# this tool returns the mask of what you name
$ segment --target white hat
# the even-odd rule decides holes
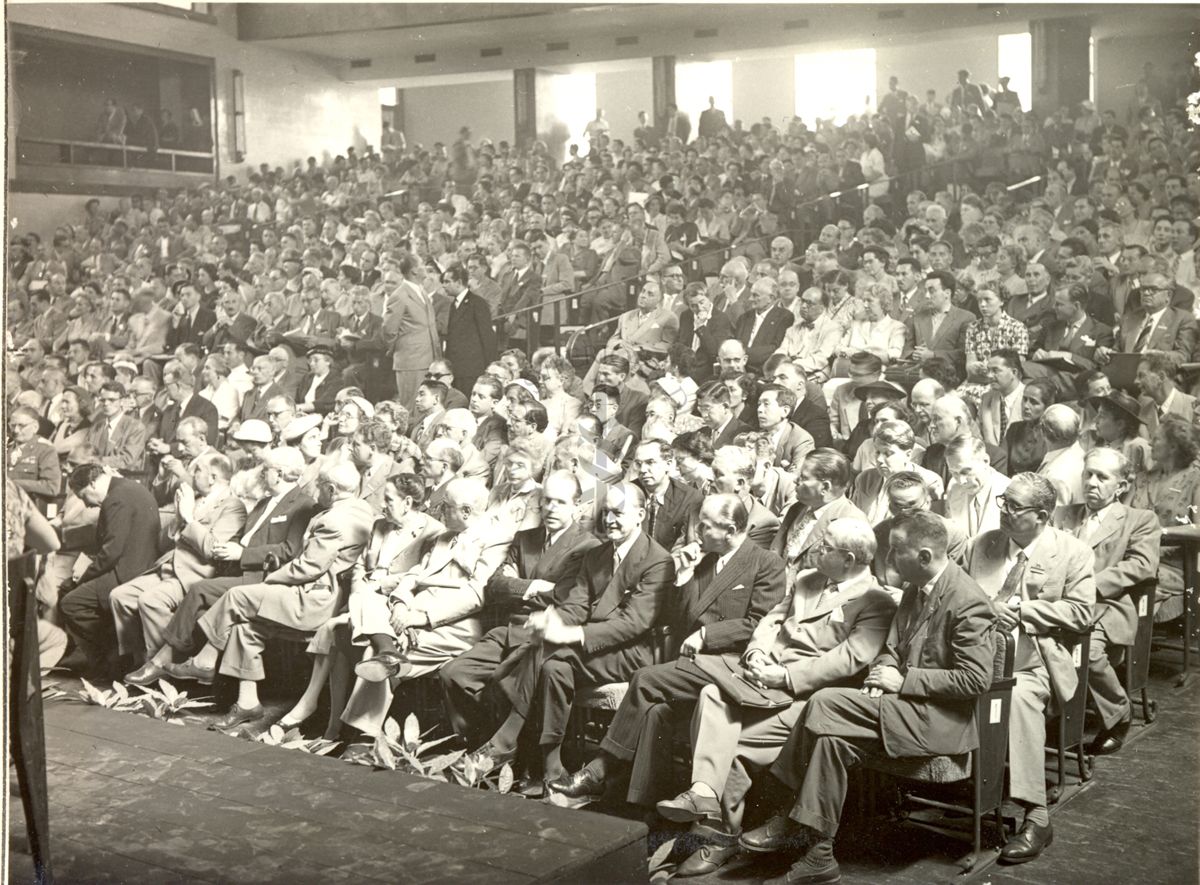
[[[243,442],[252,442],[266,444],[270,444],[274,438],[269,426],[265,421],[258,419],[246,419],[231,436],[233,440]]]

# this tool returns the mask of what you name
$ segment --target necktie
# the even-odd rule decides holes
[[[972,499],[972,503],[969,509],[969,533],[972,537],[981,531],[984,502],[980,497],[977,496]]]
[[[1148,343],[1152,325],[1151,319],[1147,317],[1135,341],[1133,349],[1136,352],[1142,352]]]
[[[1023,587],[1027,560],[1027,556],[1024,551],[1019,551],[1014,564],[1006,576],[1000,591],[996,598],[996,602],[1005,602]]]
[[[1005,399],[1002,395],[999,404],[1000,423],[999,430],[999,439],[1001,443],[1005,440],[1009,422],[1008,407]]]
[[[657,514],[659,507],[658,500],[652,496],[647,503],[646,523],[645,530],[650,537],[655,537],[655,530]]]
[[[108,450],[110,425],[106,420],[102,425],[99,441],[97,448],[98,452],[102,455],[108,455]]]

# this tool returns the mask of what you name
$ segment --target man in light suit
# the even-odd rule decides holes
[[[1128,696],[1112,667],[1135,641],[1139,613],[1128,593],[1136,584],[1155,579],[1160,556],[1160,526],[1153,512],[1128,507],[1120,502],[1130,483],[1129,466],[1122,452],[1107,448],[1095,448],[1086,455],[1084,471],[1085,503],[1080,506],[1084,511],[1072,521],[1079,523],[1074,535],[1093,549],[1098,611],[1089,649],[1089,691],[1103,726],[1087,750],[1096,756],[1119,752],[1132,720]]]
[[[1046,807],[1045,756],[1045,717],[1052,704],[1067,704],[1077,689],[1077,676],[1070,645],[1060,631],[1076,633],[1086,630],[1093,622],[1096,597],[1092,550],[1075,536],[1049,526],[1056,504],[1056,490],[1049,480],[1040,474],[1022,473],[1013,477],[1003,497],[1000,529],[981,534],[967,543],[966,569],[991,600],[1000,631],[1017,631],[1014,664],[1016,683],[1013,690],[1009,732],[1009,763],[1012,799],[1026,811],[1020,831],[1001,850],[1001,858],[1013,864],[1030,861],[1038,857],[1054,836]]]
[[[263,583],[238,585],[222,596],[196,623],[209,641],[190,660],[165,667],[172,678],[211,681],[218,673],[238,679],[238,699],[212,727],[223,731],[264,718],[266,714],[258,698],[257,684],[265,677],[261,657],[267,641],[280,626],[291,631],[314,632],[332,616],[344,599],[338,583],[341,574],[351,568],[368,540],[375,519],[371,507],[357,497],[360,480],[357,470],[350,463],[340,462],[323,467],[318,483],[319,505],[326,508],[309,522],[300,554],[264,577]]]
[[[533,239],[533,248],[542,270],[540,302],[558,302],[549,304],[539,312],[540,330],[540,342],[545,345],[556,345],[554,337],[556,325],[568,322],[569,300],[563,297],[575,291],[575,273],[570,258],[563,252],[557,249],[552,237],[544,235]]]
[[[979,418],[983,440],[994,447],[1004,445],[1008,427],[1015,421],[1020,420],[1025,386],[1021,379],[1021,362],[1018,353],[1010,349],[1000,349],[992,352],[987,360],[987,373],[990,387],[982,396],[979,407]]]
[[[1157,429],[1161,416],[1173,414],[1191,421],[1196,398],[1177,388],[1176,381],[1182,361],[1177,353],[1152,352],[1144,354],[1139,361],[1135,383],[1140,393],[1141,419],[1147,430],[1147,437],[1152,436]]]
[[[485,694],[498,667],[506,657],[530,639],[531,631],[524,625],[530,614],[562,603],[574,582],[584,554],[601,544],[599,540],[575,520],[582,490],[577,479],[567,471],[556,471],[547,476],[542,489],[542,526],[519,531],[509,546],[504,563],[486,584],[487,607],[505,621],[484,635],[472,648],[438,670],[448,715],[456,732],[464,737],[470,750],[478,748],[497,727],[487,711]]]
[[[698,654],[739,656],[761,618],[775,606],[784,593],[784,567],[780,558],[747,540],[748,510],[736,495],[716,494],[704,499],[699,520],[702,556],[675,576],[676,592],[670,609],[673,634],[679,643],[681,660],[657,664],[637,670],[601,746],[601,755],[579,771],[548,783],[548,788],[566,797],[574,808],[601,797],[608,780],[616,780],[632,767],[629,800],[646,804],[660,794],[653,781],[671,766],[663,751],[672,743],[662,732],[671,719],[687,714],[703,688],[712,681],[704,671],[687,663]]]
[[[1046,442],[1047,450],[1037,472],[1048,479],[1056,492],[1058,505],[1052,519],[1054,526],[1069,530],[1075,528],[1067,520],[1077,511],[1070,509],[1084,502],[1082,475],[1084,460],[1084,452],[1079,440],[1081,421],[1078,413],[1064,404],[1055,404],[1047,407],[1040,420],[1040,427]]]
[[[737,320],[734,337],[741,341],[747,350],[749,370],[760,374],[767,359],[779,349],[789,328],[795,323],[795,317],[791,311],[777,305],[778,283],[770,277],[762,277],[752,285],[749,295],[749,308]]]
[[[845,497],[850,481],[850,464],[843,454],[832,449],[818,449],[809,453],[801,465],[795,482],[797,500],[784,512],[779,530],[770,549],[786,561],[792,575],[803,569],[816,567],[817,548],[826,536],[829,523],[834,519],[845,517],[865,519],[865,515]]]
[[[85,442],[93,447],[102,464],[133,478],[141,478],[145,470],[146,429],[137,417],[125,414],[123,402],[125,394],[123,387],[116,381],[103,383],[97,396],[99,410],[85,437]]]
[[[323,295],[319,288],[314,288],[302,293],[304,308],[304,314],[293,322],[293,326],[284,335],[298,338],[309,344],[313,343],[313,339],[320,339],[324,342],[330,342],[334,340],[342,323],[342,318],[334,311],[325,307]]]
[[[416,389],[430,363],[442,354],[432,302],[422,288],[423,270],[418,260],[406,254],[400,261],[400,269],[405,279],[388,297],[384,307],[382,338],[393,355],[392,366],[396,381],[397,401],[407,408],[412,408]]]
[[[906,324],[906,341],[905,356],[922,362],[934,356],[946,357],[956,366],[961,364],[964,352],[965,329],[977,319],[972,313],[954,305],[952,299],[958,283],[949,271],[932,271],[926,278],[927,309],[913,316]]]
[[[769,773],[797,795],[786,816],[781,813],[739,838],[740,847],[764,854],[808,845],[805,853],[778,882],[837,882],[841,875],[832,850],[847,791],[848,771],[867,756],[912,757],[965,754],[979,746],[974,719],[975,698],[990,687],[994,654],[992,639],[994,617],[987,597],[964,571],[946,558],[946,524],[934,514],[917,512],[898,519],[891,532],[892,561],[907,586],[880,654],[875,658],[861,687],[829,687],[815,691]]]
[[[807,431],[788,420],[797,402],[795,391],[781,385],[771,384],[763,388],[759,396],[756,409],[760,431],[769,438],[774,454],[772,465],[794,472],[808,454],[815,449],[813,438]]]
[[[172,316],[155,302],[156,292],[152,286],[143,286],[134,294],[132,310],[128,323],[129,327],[129,340],[126,348],[135,361],[140,361],[152,356],[165,352],[168,332]]]
[[[1000,528],[1000,513],[997,497],[1003,494],[1010,480],[991,466],[986,444],[978,438],[967,436],[957,438],[949,443],[945,450],[947,468],[951,478],[944,500],[943,516],[967,537],[974,537],[980,533]]]
[[[551,782],[563,773],[560,752],[576,687],[627,681],[637,670],[653,662],[653,626],[658,622],[674,573],[668,553],[641,529],[645,516],[645,498],[639,486],[620,481],[607,489],[603,506],[603,526],[607,541],[585,555],[574,584],[561,604],[530,617],[533,638],[507,659],[496,679],[497,687],[509,703],[510,713],[480,752],[498,765],[515,757],[519,738],[536,702],[540,702],[540,732],[538,741],[543,757],[543,775]]]
[[[371,655],[354,667],[358,679],[341,718],[344,723],[372,737],[380,733],[391,701],[394,679],[413,679],[433,672],[477,643],[483,634],[480,616],[484,603],[484,588],[507,554],[509,535],[501,531],[487,512],[487,489],[479,481],[459,478],[450,481],[444,513],[446,530],[435,537],[416,566],[403,575],[386,597],[378,594],[361,597],[358,634],[369,639]]]
[[[388,451],[391,443],[392,429],[387,423],[376,419],[359,426],[350,439],[348,448],[351,461],[360,472],[361,478],[359,497],[366,502],[377,512],[381,511],[384,502],[385,486],[388,479],[398,471],[397,465]]]
[[[155,569],[117,587],[110,598],[118,645],[118,653],[146,661],[164,644],[163,633],[173,614],[186,595],[186,589],[198,581],[216,576],[220,561],[215,556],[215,547],[234,540],[243,530],[246,518],[245,504],[229,489],[234,467],[225,455],[214,451],[199,457],[192,465],[192,485],[179,485],[176,495],[176,516],[172,532],[176,546],[160,558]],[[139,666],[138,670],[126,675],[125,681],[140,685],[152,684],[160,676],[150,668]]]
[[[759,622],[743,654],[725,654],[719,661],[708,661],[747,681],[748,695],[734,698],[731,689],[714,683],[703,687],[692,721],[693,763],[690,789],[674,799],[657,803],[660,814],[671,821],[704,823],[724,837],[700,849],[682,864],[679,875],[707,875],[735,855],[753,770],[772,764],[800,718],[810,694],[823,687],[845,683],[861,672],[882,652],[897,604],[878,584],[869,570],[877,549],[871,527],[859,519],[834,519],[816,569],[800,572],[777,604]],[[758,691],[771,692],[776,706],[766,707],[756,705]],[[695,662],[706,663],[703,654]]]
[[[662,306],[662,291],[657,281],[648,279],[644,282],[637,299],[637,307],[624,313],[618,318],[617,327],[608,342],[608,348],[623,342],[637,348],[660,345],[669,346],[675,342],[679,329],[679,317],[671,310]]]
[[[1125,312],[1121,318],[1118,342],[1123,352],[1144,354],[1150,351],[1175,352],[1179,354],[1182,362],[1190,362],[1195,351],[1197,339],[1196,319],[1187,311],[1170,306],[1174,285],[1161,273],[1142,274],[1140,293],[1141,309]],[[1102,348],[1097,354],[1099,363],[1106,362],[1111,353]]]

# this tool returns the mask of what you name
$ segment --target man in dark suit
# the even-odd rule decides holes
[[[159,437],[162,411],[154,402],[157,391],[157,385],[154,380],[145,376],[136,376],[128,388],[133,397],[135,404],[135,409],[132,413],[142,424],[145,429],[147,441]]]
[[[637,670],[653,662],[653,627],[658,621],[674,574],[669,555],[640,528],[646,516],[642,489],[623,481],[606,490],[602,521],[607,541],[585,555],[574,584],[562,604],[530,617],[533,639],[510,657],[496,683],[512,707],[508,717],[480,752],[499,764],[515,756],[518,739],[536,700],[541,705],[540,739],[544,777],[550,782],[562,773],[560,751],[571,709],[571,700],[577,687],[627,681]]]
[[[771,550],[796,568],[815,568],[818,547],[824,540],[831,520],[843,517],[866,518],[862,511],[849,501],[845,494],[850,482],[851,467],[848,459],[841,453],[833,449],[817,449],[808,454],[799,469],[796,481],[796,501],[784,512],[780,527]]]
[[[711,466],[713,479],[708,490],[710,494],[735,494],[747,508],[748,516],[746,533],[749,540],[764,549],[771,549],[780,524],[780,519],[752,495],[751,488],[756,474],[756,459],[746,447],[730,445],[715,450]],[[677,571],[696,566],[703,552],[699,528],[701,508],[698,504],[689,516],[686,525],[670,551]]]
[[[343,386],[340,373],[333,367],[332,349],[325,345],[315,345],[308,350],[309,372],[302,376],[297,385],[294,397],[298,413],[313,413],[324,416],[334,408],[337,391]]]
[[[1122,452],[1107,448],[1092,449],[1085,458],[1084,487],[1086,501],[1068,516],[1069,524],[1077,524],[1074,535],[1093,549],[1098,613],[1089,648],[1089,691],[1103,726],[1087,750],[1094,755],[1107,755],[1121,750],[1132,719],[1128,696],[1112,666],[1135,641],[1139,613],[1128,593],[1136,584],[1156,578],[1160,555],[1158,517],[1152,512],[1128,507],[1119,500],[1129,488],[1129,466]]]
[[[442,277],[446,292],[453,300],[449,310],[444,355],[454,365],[454,383],[456,388],[465,394],[470,394],[476,380],[490,363],[496,359],[497,347],[490,308],[484,299],[468,290],[468,275],[465,266],[456,264],[444,271]]]
[[[939,476],[943,482],[943,487],[948,486],[951,478],[946,456],[948,446],[956,440],[977,435],[973,430],[972,416],[969,408],[961,398],[953,393],[936,398],[931,408],[929,428],[931,442],[922,457],[921,466]],[[1004,448],[990,445],[984,442],[990,465],[1003,475],[1007,467],[1007,454]]]
[[[275,365],[270,357],[264,354],[256,357],[250,367],[250,374],[253,386],[242,398],[235,424],[239,425],[250,419],[268,421],[267,403],[272,397],[285,395],[285,391],[274,382]]]
[[[472,750],[484,742],[497,726],[485,706],[484,694],[502,661],[531,638],[531,631],[525,626],[528,616],[551,605],[561,605],[573,585],[584,555],[601,543],[574,519],[580,496],[579,481],[568,472],[558,470],[547,477],[542,489],[542,526],[518,532],[511,545],[505,563],[486,585],[488,608],[506,622],[489,631],[473,648],[438,670],[450,723]]]
[[[954,277],[949,271],[934,271],[927,275],[925,288],[927,303],[926,310],[913,316],[906,322],[906,346],[905,355],[922,362],[934,356],[947,357],[956,367],[963,362],[965,330],[976,319],[975,315],[954,305],[951,300],[958,285]]]
[[[216,318],[215,313],[210,309],[201,305],[201,294],[199,289],[191,283],[185,282],[178,285],[177,292],[178,302],[172,316],[171,325],[167,333],[166,345],[168,350],[173,351],[182,343],[200,344],[205,332],[214,325]]]
[[[747,540],[749,512],[737,495],[719,494],[706,497],[700,510],[699,527],[701,558],[675,576],[678,590],[672,597],[670,620],[684,659],[701,654],[740,654],[761,618],[781,600],[785,587],[784,566],[780,558]],[[670,764],[654,764],[665,761],[658,745],[665,745],[669,754],[670,741],[661,738],[663,720],[687,714],[702,689],[712,681],[703,670],[674,661],[647,667],[636,672],[601,746],[601,755],[577,772],[547,784],[579,807],[602,796],[607,779],[615,779],[632,761],[634,769],[629,798],[636,802],[654,801],[652,782],[654,770],[669,770]]]
[[[693,378],[698,384],[702,384],[713,376],[718,350],[722,342],[734,337],[734,330],[727,316],[721,311],[715,310],[711,299],[701,283],[693,283],[688,286],[684,293],[688,307],[680,314],[678,342],[693,351],[695,358]]]
[[[385,364],[385,353],[387,349],[383,339],[383,322],[381,317],[371,311],[371,294],[365,287],[355,287],[351,300],[351,313],[344,318],[336,340],[347,364],[341,373],[346,386],[358,386],[372,396],[377,393],[382,394],[385,389],[390,393],[391,383],[389,366]]]
[[[114,662],[115,632],[109,609],[109,598],[113,589],[150,569],[157,558],[160,527],[157,504],[142,484],[114,476],[99,464],[86,464],[74,469],[69,480],[69,487],[85,505],[100,508],[96,529],[96,548],[88,551],[92,561],[76,583],[68,582],[61,587],[59,606],[67,633],[73,641],[76,652],[62,665],[92,675],[105,675]]]
[[[255,331],[257,324],[254,318],[244,312],[245,299],[238,291],[230,290],[223,295],[220,302],[221,314],[216,316],[213,324],[202,336],[201,342],[209,353],[220,352],[222,346],[229,341],[238,342],[244,346]]]
[[[499,280],[500,292],[498,315],[510,313],[520,305],[530,305],[537,303],[542,277],[541,268],[533,261],[531,248],[522,242],[514,245],[511,250],[512,259],[509,265],[502,273]],[[505,327],[507,341],[502,343],[519,342],[523,344],[526,325],[530,319],[527,313],[507,319]]]
[[[638,483],[646,497],[646,512],[642,529],[664,549],[671,550],[685,527],[689,516],[701,500],[701,492],[669,474],[675,460],[670,443],[659,440],[646,440],[637,445],[632,463]]]
[[[1111,348],[1113,344],[1113,330],[1088,316],[1086,310],[1090,296],[1085,286],[1076,284],[1056,291],[1053,297],[1055,316],[1043,325],[1041,335],[1033,341],[1031,359],[1035,361],[1058,359],[1066,360],[1081,369],[1095,368],[1095,355],[1098,348],[1103,347]]]
[[[812,437],[814,447],[821,448],[832,447],[833,441],[828,406],[823,399],[819,401],[811,395],[803,370],[793,362],[787,360],[781,356],[776,364],[769,360],[764,368],[768,381],[792,391],[796,398],[796,402],[787,420],[805,431]],[[813,393],[819,393],[818,387]]]
[[[738,434],[750,431],[750,427],[734,416],[731,409],[730,396],[728,389],[722,381],[717,380],[708,382],[700,388],[697,394],[697,411],[712,434],[712,445],[714,450],[734,444],[734,440]]]
[[[215,445],[217,441],[217,410],[211,402],[195,393],[193,376],[177,361],[171,361],[163,368],[163,389],[170,401],[163,410],[157,440],[151,440],[146,447],[157,455],[167,454],[175,441],[177,428],[180,421],[188,417],[198,417],[205,421],[207,429],[206,439],[209,445]]]
[[[224,576],[200,581],[190,586],[163,633],[165,644],[150,657],[147,666],[158,668],[157,675],[161,675],[173,660],[183,660],[199,648],[197,640],[197,623],[202,615],[232,587],[260,582],[269,570],[296,557],[300,552],[308,525],[316,512],[316,503],[296,486],[304,467],[303,457],[295,449],[271,449],[264,455],[262,477],[268,496],[260,500],[246,517],[245,530],[236,542],[228,542],[213,547],[213,557]],[[145,672],[141,678],[150,678]]]
[[[734,335],[745,346],[748,356],[747,365],[752,372],[761,373],[765,362],[780,346],[788,329],[795,323],[795,317],[788,309],[777,306],[778,285],[771,277],[762,277],[752,285],[749,295],[749,309],[738,318]]]
[[[810,846],[785,877],[788,882],[835,882],[840,874],[832,849],[846,794],[848,770],[869,755],[893,758],[962,754],[978,747],[978,737],[974,721],[974,699],[990,686],[994,653],[992,642],[994,618],[989,600],[965,572],[946,558],[946,525],[934,514],[919,512],[897,519],[890,538],[894,565],[908,584],[880,655],[875,658],[862,687],[825,687],[810,697],[802,722],[796,725],[770,772],[797,795],[787,816],[776,815],[759,828],[742,833],[738,844],[754,852],[774,852],[806,842]]]

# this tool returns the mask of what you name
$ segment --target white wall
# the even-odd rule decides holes
[[[427,148],[440,141],[449,146],[455,141],[462,126],[469,125],[476,140],[487,137],[496,143],[501,140],[514,141],[514,111],[513,82],[509,79],[450,85],[404,88],[405,135],[409,144],[420,143]]]
[[[882,37],[876,43],[877,96],[882,97],[887,91],[889,76],[899,77],[901,88],[923,100],[927,89],[936,89],[939,99],[943,99],[957,86],[957,70],[965,68],[971,71],[973,80],[995,86],[998,74],[998,30],[990,33],[916,42],[892,40]],[[1020,96],[1026,108],[1029,103],[1029,96]]]
[[[653,121],[653,79],[651,61],[647,59],[633,69],[596,73],[596,105],[604,109],[609,122],[611,135],[631,145],[633,132],[637,125],[637,113],[644,110]]]
[[[37,233],[44,242],[49,242],[56,228],[64,224],[78,223],[84,217],[84,205],[91,197],[87,195],[70,195],[16,192],[10,192],[8,199],[9,228],[11,233],[23,235],[32,232]],[[103,214],[118,209],[118,197],[98,196]]]
[[[733,62],[732,79],[733,113],[727,108],[722,108],[731,126],[737,118],[741,120],[747,130],[764,117],[770,117],[775,126],[780,126],[784,117],[791,117],[795,112],[795,93],[794,54],[765,58],[735,58]],[[693,119],[698,122],[698,114]]]
[[[218,161],[221,175],[234,173],[243,166],[233,161],[230,131],[232,72],[236,69],[244,73],[247,152],[244,165],[255,167],[262,162],[288,166],[294,158],[335,156],[351,145],[379,144],[380,115],[377,86],[346,83],[338,77],[335,64],[294,52],[280,51],[236,39],[236,11],[231,4],[213,4],[218,22],[211,24],[135,8],[126,4],[10,4],[5,10],[9,22],[212,58],[215,62]]]

